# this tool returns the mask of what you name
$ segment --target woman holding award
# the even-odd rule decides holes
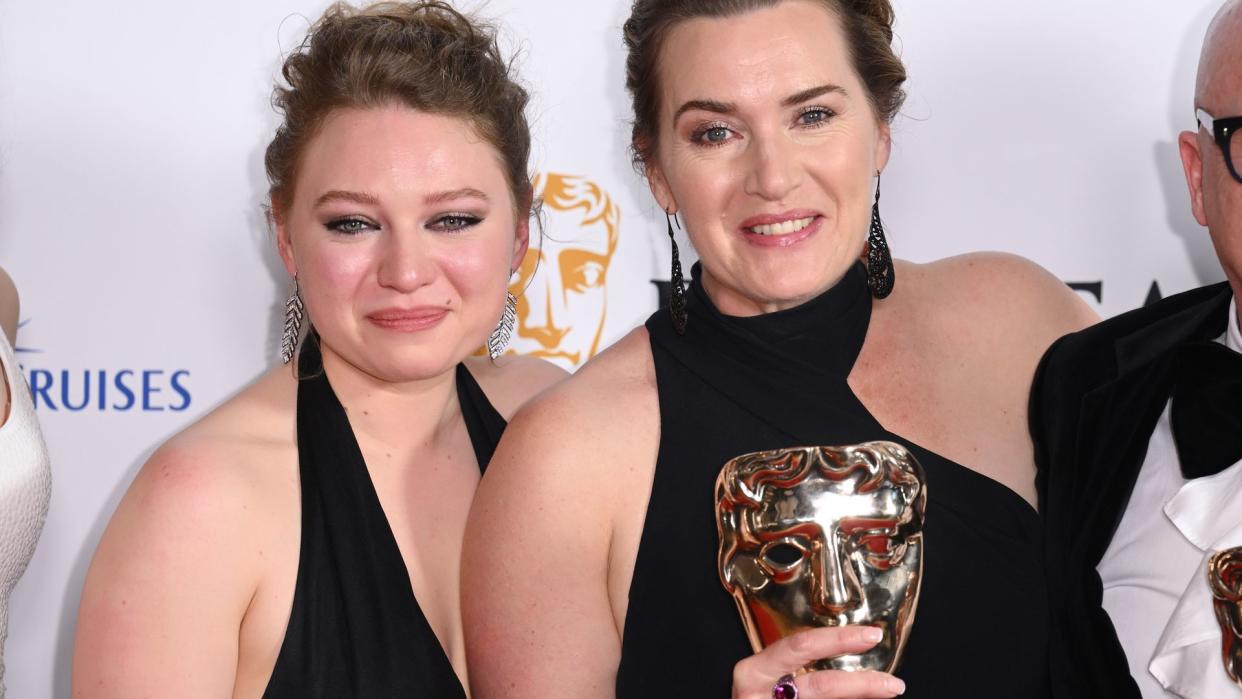
[[[463,561],[463,610],[475,697],[781,697],[928,697],[1046,697],[1048,623],[1025,402],[1037,361],[1054,338],[1092,322],[1093,314],[1063,284],[1032,263],[1007,255],[973,254],[922,265],[890,260],[879,214],[880,178],[890,155],[890,124],[901,104],[905,69],[891,49],[893,12],[888,0],[637,0],[626,26],[627,81],[634,103],[634,149],[659,206],[683,222],[701,260],[683,297],[676,252],[672,304],[525,410],[509,429],[474,503]],[[714,490],[723,465],[740,459],[754,486],[777,471],[763,460],[819,459],[823,498],[842,483],[833,474],[868,468],[873,477],[850,496],[894,492],[914,482],[902,507],[926,521],[909,541],[858,519],[826,536],[821,522],[755,543],[753,523],[733,532],[714,507],[739,508]],[[910,637],[878,616],[855,615],[861,603],[889,611],[892,589],[876,587],[896,551],[921,550],[921,589]],[[842,624],[751,646],[747,627],[766,623],[751,612],[788,603]],[[835,656],[862,658],[876,645],[905,650],[894,672],[803,671],[806,665]],[[731,599],[721,580],[740,580],[756,591],[780,583],[791,592],[780,600]]]
[[[514,315],[507,284],[526,252],[532,199],[525,91],[515,83],[491,32],[439,1],[331,7],[286,61],[275,101],[285,119],[265,153],[277,242],[292,287],[282,358],[294,360],[303,302],[310,329],[293,366],[277,367],[159,449],[138,474],[109,525],[87,575],[78,624],[73,677],[74,697],[465,697],[466,670],[459,612],[458,574],[462,532],[475,488],[509,414],[563,371],[532,359],[468,359],[484,343],[498,356]]]

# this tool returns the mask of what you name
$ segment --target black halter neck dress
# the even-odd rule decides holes
[[[618,698],[729,697],[733,665],[752,653],[735,606],[718,578],[713,486],[721,466],[735,456],[755,451],[807,445],[841,445],[884,439],[909,447],[926,471],[928,486],[923,587],[913,629],[897,675],[907,682],[907,699],[1027,698],[1048,697],[1048,613],[1039,516],[1020,496],[1001,484],[887,431],[853,394],[846,381],[864,342],[872,308],[863,266],[857,265],[834,287],[808,303],[785,311],[748,318],[725,317],[712,305],[697,278],[688,294],[688,326],[684,337],[676,333],[665,309],[647,320],[657,378],[661,419],[660,445],[649,504],[632,580],[617,682]]]
[[[465,698],[463,687],[413,594],[406,568],[344,410],[323,371],[315,341],[307,341],[299,359],[300,380],[297,401],[297,431],[302,510],[300,556],[292,609],[282,646],[264,696],[269,698],[390,697]],[[460,406],[481,471],[487,465],[506,425],[463,364],[457,366],[456,383]]]

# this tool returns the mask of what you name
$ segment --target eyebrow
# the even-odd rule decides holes
[[[426,205],[433,205],[464,198],[475,198],[480,199],[486,202],[490,201],[488,195],[480,190],[470,187],[464,187],[462,188],[432,193],[423,198]]]
[[[364,205],[379,205],[379,198],[369,193],[340,190],[332,190],[319,197],[316,201],[315,206],[319,206],[332,201],[344,201]],[[463,198],[477,198],[487,202],[490,198],[483,192],[470,186],[458,189],[442,191],[429,194],[424,198],[424,203],[428,206]]]
[[[848,96],[848,92],[843,87],[833,84],[827,84],[815,87],[793,94],[782,101],[782,106],[789,107],[795,106],[826,94],[839,94],[843,96]]]
[[[367,193],[338,190],[332,190],[324,194],[317,199],[315,203],[316,207],[332,201],[344,201],[366,205],[374,205],[378,204],[378,198],[373,195]]]
[[[731,103],[705,99],[693,99],[682,104],[675,113],[673,119],[674,124],[686,111],[699,110],[723,114],[733,114],[736,110],[736,106]],[[824,95],[832,93],[848,96],[848,92],[843,87],[833,84],[826,84],[804,90],[789,96],[782,100],[781,104],[784,108],[794,106]]]

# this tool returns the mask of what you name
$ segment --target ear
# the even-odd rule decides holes
[[[644,172],[650,189],[659,206],[664,212],[672,214],[679,210],[661,166],[653,153],[650,157],[650,161],[644,163]]]
[[[273,225],[275,229],[278,252],[288,274],[292,277],[296,277],[297,271],[289,229],[286,217],[282,215],[273,207],[271,216]]]
[[[530,227],[533,214],[528,207],[526,216],[517,221],[513,250],[513,255],[510,266],[511,274],[519,269],[524,259],[529,246],[530,238]]]
[[[1192,213],[1200,225],[1204,226],[1208,225],[1204,207],[1202,186],[1203,180],[1203,161],[1198,132],[1185,131],[1179,134],[1179,149],[1190,197]]]
[[[876,144],[874,156],[876,165],[876,170],[882,172],[885,168],[891,154],[892,141],[891,138],[891,125],[885,122],[881,121],[878,127],[878,136]]]

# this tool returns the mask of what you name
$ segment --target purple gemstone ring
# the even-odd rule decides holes
[[[772,692],[773,699],[797,699],[799,695],[798,690],[794,682],[794,674],[786,674],[779,679],[774,686]]]

